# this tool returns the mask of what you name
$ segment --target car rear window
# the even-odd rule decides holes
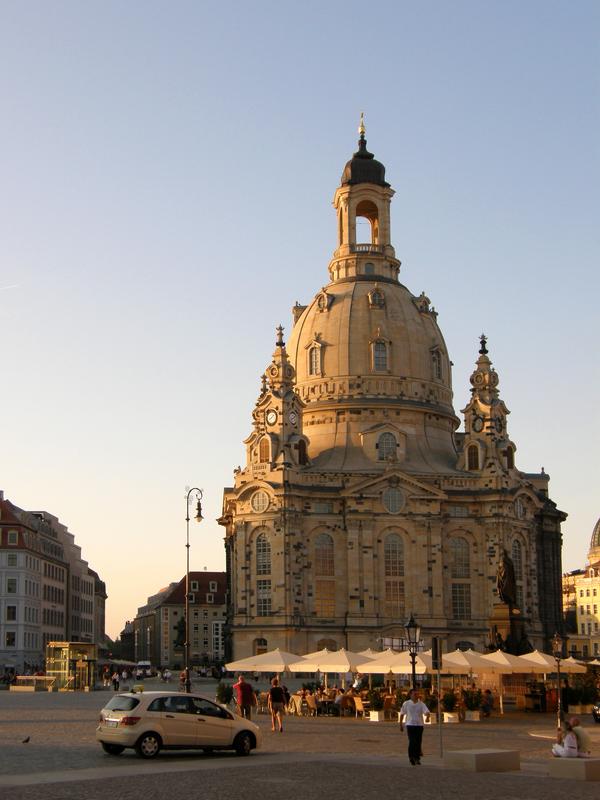
[[[125,696],[115,696],[109,701],[105,707],[106,708],[113,711],[129,711],[135,708],[140,702],[137,698]]]

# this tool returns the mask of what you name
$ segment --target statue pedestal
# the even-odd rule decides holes
[[[492,614],[489,620],[490,632],[490,642],[499,648],[508,652],[516,655],[520,649],[521,642],[526,641],[525,628],[519,609],[515,608],[511,609],[507,603],[500,602],[496,602],[493,607]]]

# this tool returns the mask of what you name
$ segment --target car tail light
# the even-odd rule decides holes
[[[134,726],[140,721],[141,717],[135,716],[123,716],[120,721],[120,725],[125,726]]]

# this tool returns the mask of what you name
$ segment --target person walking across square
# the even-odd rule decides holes
[[[408,754],[409,760],[412,765],[419,765],[421,762],[422,750],[422,740],[424,724],[424,720],[430,718],[430,712],[426,705],[419,698],[419,694],[417,689],[412,689],[410,693],[410,698],[403,703],[400,712],[400,728],[403,732],[405,722],[408,739]]]
[[[245,681],[243,675],[240,674],[237,683],[233,685],[237,705],[241,716],[247,719],[251,720],[251,710],[252,706],[255,702],[255,696],[251,684]]]

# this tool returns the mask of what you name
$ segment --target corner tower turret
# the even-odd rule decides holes
[[[283,337],[283,329],[280,325],[277,329],[276,347],[271,362],[262,378],[261,392],[252,415],[253,419],[253,432],[245,441],[247,449],[247,468],[254,473],[261,473],[280,466],[287,467],[307,465],[307,447],[308,441],[302,433],[302,416],[304,404],[294,391],[295,370],[289,360]]]
[[[465,421],[465,438],[461,466],[470,471],[479,471],[490,468],[494,469],[499,466],[503,471],[515,469],[514,459],[515,445],[508,437],[507,426],[507,417],[510,412],[500,397],[498,388],[499,378],[488,355],[486,335],[481,334],[479,354],[475,369],[470,378],[471,386],[471,400],[462,411]]]

